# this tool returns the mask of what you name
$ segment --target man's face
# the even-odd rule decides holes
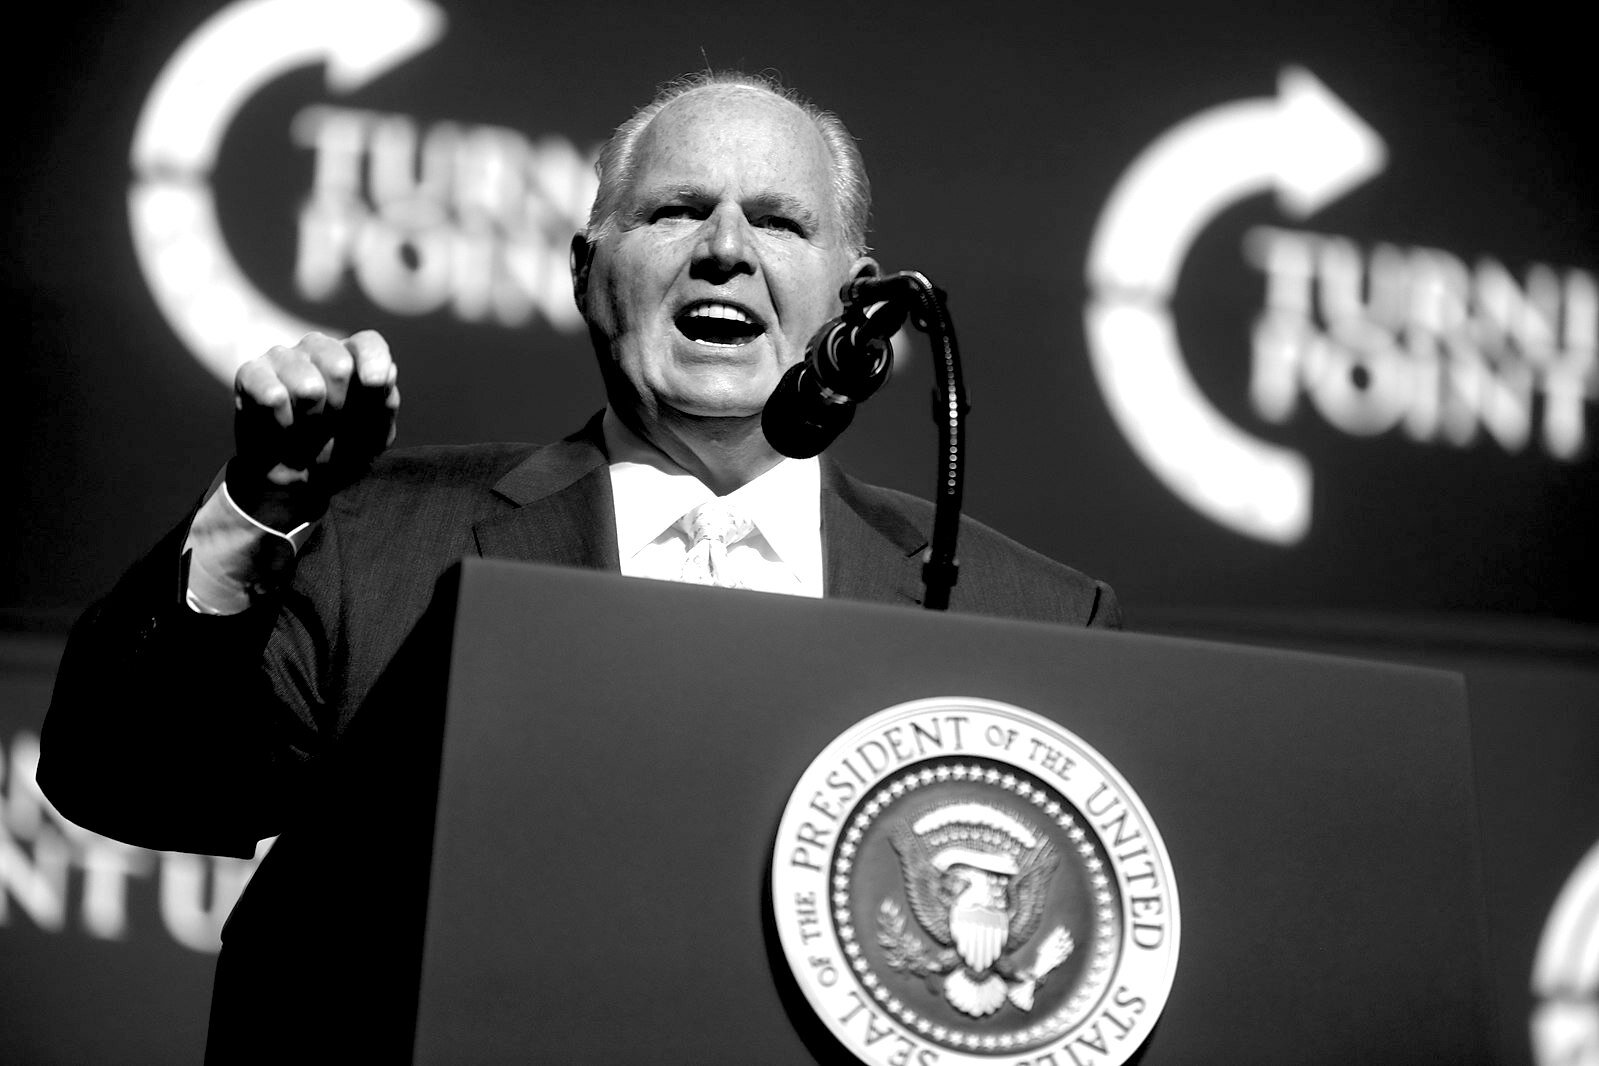
[[[838,290],[868,260],[851,258],[845,245],[827,148],[810,120],[797,107],[761,92],[707,89],[676,101],[655,118],[641,138],[634,179],[622,198],[611,234],[598,242],[587,265],[579,264],[578,297],[602,360],[613,361],[606,374],[610,402],[626,417],[632,414],[646,431],[679,414],[702,417],[744,417],[758,414],[786,368],[803,358],[806,341],[838,308]]]

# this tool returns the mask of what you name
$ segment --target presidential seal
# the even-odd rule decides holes
[[[1165,1005],[1175,973],[1180,931],[1177,893],[1165,848],[1144,806],[1113,767],[1083,741],[1039,714],[990,700],[941,696],[899,705],[874,714],[831,742],[801,777],[783,815],[774,847],[771,903],[786,960],[810,1005],[838,1040],[864,1062],[889,1066],[1003,1062],[1030,1066],[1118,1066],[1143,1045]]]

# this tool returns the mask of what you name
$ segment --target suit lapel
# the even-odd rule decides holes
[[[617,571],[620,567],[610,483],[602,442],[598,415],[578,434],[536,451],[496,483],[494,491],[517,507],[513,511],[478,522],[474,527],[478,551],[485,556],[557,565]]]
[[[822,526],[825,566],[825,592],[828,597],[917,605],[922,602],[921,553],[928,543],[925,534],[885,498],[878,498],[824,456],[822,471]]]
[[[612,493],[598,414],[579,432],[561,442],[537,450],[496,484],[494,491],[516,509],[477,523],[473,528],[479,552],[484,556],[594,569],[620,570]],[[825,456],[822,461],[822,525],[826,596],[918,606],[922,601],[921,556],[928,538],[890,498],[856,482]]]

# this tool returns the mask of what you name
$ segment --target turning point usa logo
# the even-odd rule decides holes
[[[557,330],[576,333],[582,326],[570,296],[567,260],[569,236],[583,225],[596,188],[593,151],[583,153],[559,133],[531,139],[514,129],[459,122],[424,123],[412,116],[324,104],[304,107],[284,132],[283,151],[311,151],[314,175],[295,226],[294,287],[310,303],[327,302],[351,285],[375,306],[396,315],[450,314],[458,320],[516,327],[538,317]],[[321,63],[330,95],[346,96],[433,46],[445,31],[445,14],[429,0],[240,0],[211,15],[174,52],[145,99],[133,140],[130,228],[141,271],[162,314],[189,351],[213,374],[229,384],[240,363],[313,330],[344,332],[308,322],[274,304],[246,275],[224,240],[211,181],[222,140],[241,109],[256,93],[291,70]]]
[[[1599,393],[1599,284],[1592,273],[1533,263],[1521,277],[1489,257],[1472,264],[1445,250],[1384,243],[1364,246],[1349,237],[1259,226],[1246,235],[1244,255],[1264,275],[1266,295],[1252,334],[1249,400],[1262,422],[1281,424],[1307,410],[1344,434],[1365,437],[1399,431],[1418,443],[1466,447],[1486,437],[1511,454],[1534,450],[1565,463],[1588,454],[1588,413]],[[1088,257],[1087,341],[1091,364],[1112,416],[1137,455],[1169,490],[1198,512],[1235,532],[1282,546],[1299,542],[1311,527],[1312,471],[1304,455],[1255,436],[1221,415],[1202,394],[1182,356],[1170,307],[1180,269],[1193,240],[1223,210],[1251,196],[1274,191],[1285,215],[1303,220],[1381,172],[1388,156],[1382,139],[1308,71],[1292,67],[1282,72],[1277,96],[1223,104],[1187,119],[1155,140],[1122,175],[1099,218]]]

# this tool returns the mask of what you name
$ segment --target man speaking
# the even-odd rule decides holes
[[[768,396],[820,326],[838,311],[841,285],[878,269],[865,250],[869,189],[856,146],[838,119],[763,78],[707,73],[673,83],[619,128],[599,157],[600,187],[586,230],[573,240],[573,291],[595,344],[607,405],[581,432],[548,447],[503,444],[390,450],[399,403],[396,363],[383,337],[366,331],[341,340],[315,334],[246,363],[235,379],[236,453],[203,503],[74,626],[44,731],[39,783],[65,816],[86,827],[149,848],[249,857],[261,838],[279,837],[223,932],[208,1054],[212,1062],[330,1052],[403,1057],[409,1046],[431,809],[425,748],[432,723],[420,688],[407,687],[405,646],[425,617],[439,577],[464,555],[482,555],[807,596],[841,597],[915,605],[932,505],[851,479],[828,459],[785,460],[765,441],[760,418]],[[961,572],[949,609],[1075,625],[1118,626],[1120,614],[1111,589],[968,520],[961,525]]]

